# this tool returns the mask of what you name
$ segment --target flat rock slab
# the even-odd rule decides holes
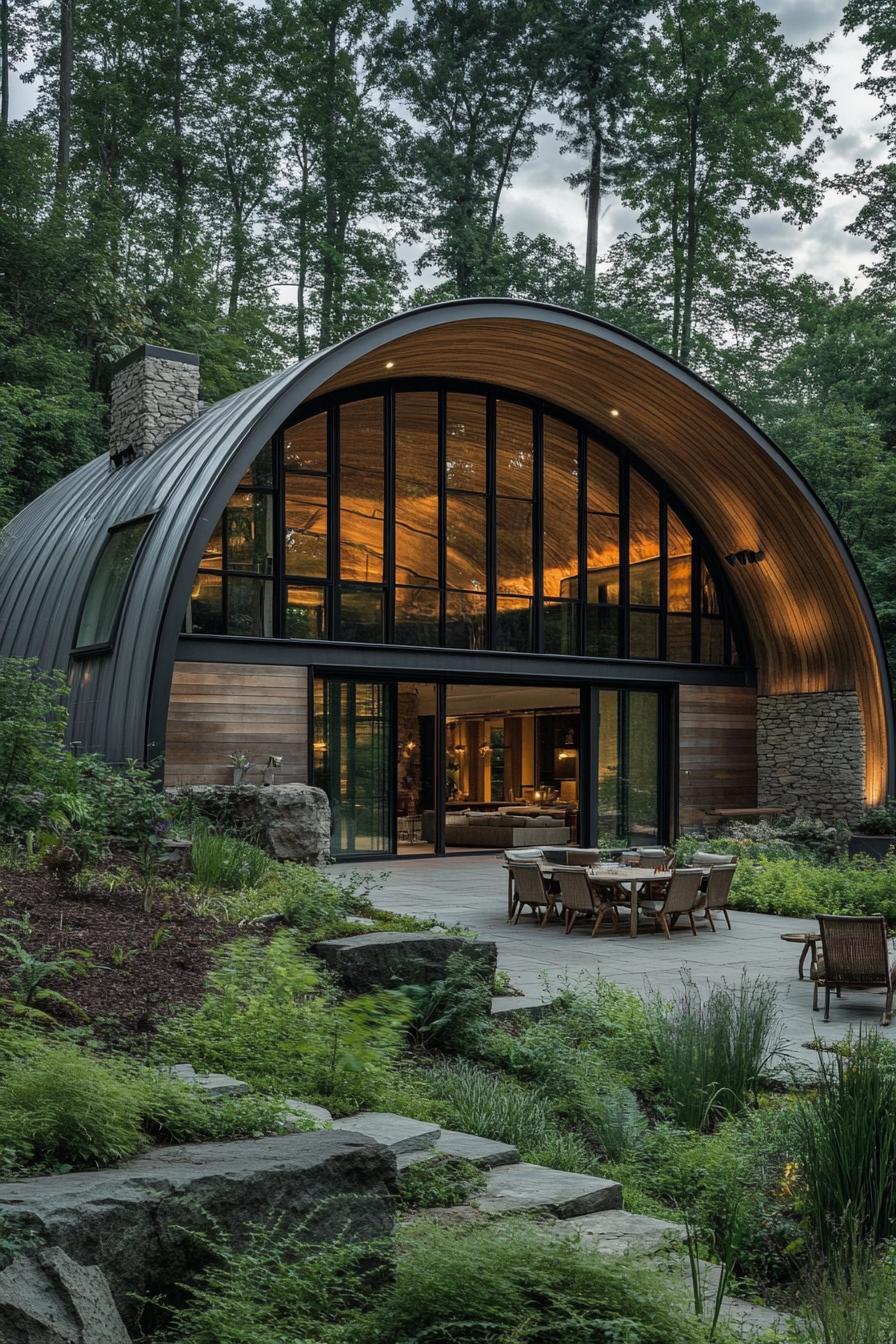
[[[328,1124],[333,1118],[331,1112],[326,1108],[299,1100],[288,1099],[283,1102],[286,1110],[296,1114],[308,1116],[320,1125]]]
[[[490,1174],[486,1190],[476,1198],[476,1203],[482,1211],[492,1216],[513,1213],[539,1212],[563,1219],[573,1218],[607,1209],[621,1208],[622,1188],[619,1183],[581,1174],[570,1173],[528,1163],[496,1167]]]
[[[619,1208],[612,1208],[596,1213],[567,1219],[555,1225],[554,1230],[558,1235],[578,1236],[584,1246],[602,1255],[619,1255],[631,1252],[649,1255],[665,1248],[672,1242],[681,1242],[685,1235],[684,1227],[680,1224],[665,1220],[625,1212]]]
[[[423,1149],[431,1149],[441,1134],[441,1127],[390,1113],[362,1112],[353,1116],[340,1118],[332,1122],[332,1130],[347,1131],[377,1141],[397,1155]]]
[[[457,1131],[442,1129],[440,1136],[435,1142],[434,1147],[437,1152],[450,1157],[467,1161],[477,1166],[490,1169],[496,1167],[520,1163],[520,1153],[515,1146]]]
[[[362,934],[322,941],[310,949],[324,961],[350,993],[364,993],[378,989],[430,984],[445,977],[449,958],[457,952],[469,959],[490,984],[493,980],[497,963],[497,950],[495,942],[431,933],[388,933]]]
[[[29,1229],[82,1264],[98,1266],[108,1280],[116,1306],[129,1327],[140,1310],[134,1296],[152,1296],[196,1275],[209,1258],[190,1232],[217,1230],[238,1249],[252,1224],[281,1219],[286,1227],[301,1227],[310,1242],[327,1242],[344,1235],[355,1241],[386,1237],[393,1227],[393,1202],[398,1189],[395,1156],[366,1136],[329,1130],[243,1141],[156,1148],[116,1169],[39,1177],[0,1184],[0,1216],[17,1228]]]
[[[193,1085],[203,1091],[211,1099],[218,1099],[241,1096],[249,1094],[251,1089],[248,1084],[223,1074],[196,1074],[193,1079],[189,1080]]]

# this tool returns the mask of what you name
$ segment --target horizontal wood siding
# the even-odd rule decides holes
[[[277,782],[307,782],[308,673],[306,668],[226,663],[177,662],[175,667],[168,715],[164,781],[170,786],[192,783],[230,783],[232,779],[231,753],[243,752],[255,767],[247,778],[249,783],[261,783],[262,771],[270,754],[284,757]]]
[[[757,797],[756,692],[751,688],[697,686],[682,685],[679,689],[679,829],[688,830],[700,825],[708,808],[756,806]]]

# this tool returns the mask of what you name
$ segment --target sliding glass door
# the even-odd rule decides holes
[[[391,852],[393,848],[394,770],[392,688],[388,683],[333,679],[315,681],[314,704],[313,782],[329,796],[331,811],[331,847],[334,855]]]

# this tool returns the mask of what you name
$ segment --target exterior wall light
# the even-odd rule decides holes
[[[763,549],[755,550],[745,549],[729,554],[725,557],[727,562],[732,566],[736,564],[743,566],[751,564],[756,564],[765,559],[765,553]]]

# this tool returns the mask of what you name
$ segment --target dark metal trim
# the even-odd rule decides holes
[[[112,365],[111,374],[113,376],[130,365],[149,358],[161,359],[191,366],[199,366],[200,358],[198,354],[149,344],[142,344]]]
[[[255,663],[285,666],[315,666],[330,675],[334,669],[345,675],[365,675],[360,670],[395,674],[406,680],[484,681],[525,682],[552,685],[596,684],[645,687],[683,684],[755,687],[756,671],[750,667],[589,658],[581,656],[356,644],[335,641],[269,640],[252,637],[181,634],[176,648],[175,661]]]

